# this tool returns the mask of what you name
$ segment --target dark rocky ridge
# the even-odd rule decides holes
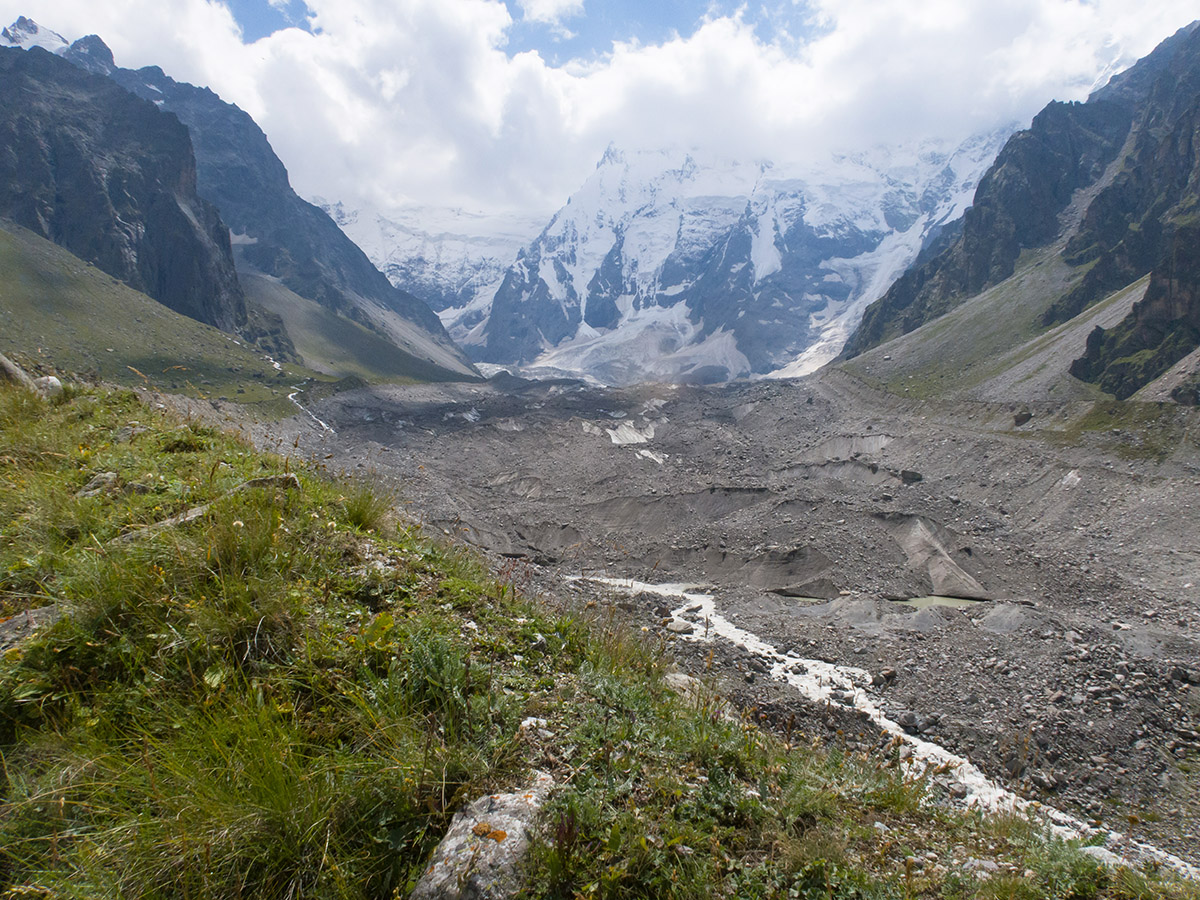
[[[1200,190],[1196,180],[1198,167],[1196,138],[1200,105],[1200,29],[1176,46],[1174,55],[1152,83],[1132,128],[1131,145],[1121,169],[1089,206],[1079,230],[1069,241],[1063,257],[1076,266],[1096,262],[1079,285],[1046,311],[1046,325],[1064,321],[1109,293],[1139,278],[1166,258],[1174,241],[1173,232],[1179,220],[1193,214]]]
[[[1046,107],[1034,120],[1030,128],[1012,136],[980,184],[973,205],[964,215],[960,237],[938,256],[907,271],[878,302],[868,308],[858,329],[847,343],[842,355],[848,359],[897,335],[906,333],[949,310],[966,298],[1011,276],[1021,250],[1049,243],[1056,235],[1059,215],[1077,189],[1095,181],[1118,152],[1132,120],[1128,108],[1116,103],[1063,104],[1055,102]]]
[[[1011,275],[1020,250],[1065,242],[1064,260],[1078,269],[1091,267],[1063,297],[1049,297],[1043,323],[1047,326],[1063,322],[1114,291],[1141,278],[1169,253],[1175,221],[1195,204],[1195,121],[1200,88],[1200,31],[1194,25],[1182,30],[1083,104],[1050,104],[1034,121],[1030,129],[1013,137],[979,187],[975,204],[964,217],[961,237],[940,255],[909,270],[866,315],[842,354],[848,359],[897,335],[907,333]],[[1113,159],[1121,167],[1089,203],[1075,232],[1064,232],[1064,213],[1076,190],[1097,184]]]
[[[298,295],[317,302],[372,329],[380,330],[368,311],[370,304],[381,307],[412,323],[440,348],[448,360],[460,360],[469,375],[469,365],[445,332],[438,318],[423,301],[394,287],[324,211],[300,198],[290,186],[287,170],[272,149],[265,135],[249,115],[210,90],[175,81],[156,66],[134,71],[113,66],[111,51],[94,35],[75,41],[66,56],[81,66],[105,74],[131,92],[173,112],[188,129],[196,149],[198,189],[201,195],[215,204],[237,238],[239,254],[254,268],[278,279]]]
[[[176,311],[229,332],[247,324],[245,301],[235,271],[228,232],[215,207],[198,195],[196,165],[187,129],[176,119],[103,78],[88,73],[36,47],[28,51],[0,49],[0,214],[47,238]]]

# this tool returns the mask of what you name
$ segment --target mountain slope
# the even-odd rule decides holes
[[[247,324],[246,306],[235,272],[228,232],[214,207],[197,194],[195,163],[188,132],[178,121],[105,79],[87,73],[36,46],[28,51],[0,48],[0,214],[46,237],[176,311],[229,332]]]
[[[0,353],[44,360],[65,372],[74,372],[120,384],[151,385],[157,389],[232,400],[273,415],[295,410],[286,398],[296,384],[314,374],[290,363],[277,364],[235,337],[175,312],[29,230],[0,221]]]
[[[964,217],[962,237],[940,255],[908,271],[868,313],[843,354],[848,358],[930,321],[1009,276],[1021,252],[1038,247],[1057,256],[1065,276],[1034,299],[1041,307],[1035,326],[1041,330],[1076,320],[1080,313],[1150,276],[1144,299],[1131,304],[1123,322],[1108,321],[1070,353],[1082,356],[1070,369],[1072,376],[1093,382],[1122,398],[1132,395],[1200,345],[1200,312],[1195,285],[1200,281],[1200,260],[1194,250],[1200,233],[1195,226],[1200,195],[1200,31],[1195,25],[1182,30],[1083,104],[1050,104],[1028,131],[1013,137],[980,185],[974,206]],[[1030,147],[1054,147],[1056,152],[1029,152]],[[1038,207],[1031,202],[1037,193],[1049,200]]]
[[[1052,239],[1058,231],[1058,215],[1070,201],[1074,191],[1095,181],[1119,150],[1130,123],[1129,111],[1115,104],[1051,104],[1035,118],[1030,128],[1011,137],[977,188],[973,204],[964,215],[960,237],[936,258],[905,273],[878,302],[865,312],[861,324],[843,351],[847,358],[947,311],[957,301],[1010,277],[1021,250],[1042,245]]]
[[[272,150],[264,134],[247,114],[222,100],[211,91],[175,81],[155,67],[135,71],[113,68],[110,76],[133,93],[154,100],[177,115],[188,128],[196,146],[200,192],[218,206],[234,233],[239,255],[251,268],[280,279],[290,290],[380,333],[405,353],[445,370],[443,377],[474,377],[473,369],[447,335],[435,314],[420,300],[393,287],[323,211],[299,198],[290,185],[285,167]]]
[[[199,194],[216,206],[234,234],[234,245],[239,267],[281,280],[291,290],[373,331],[396,348],[399,358],[389,367],[431,373],[438,379],[475,378],[479,375],[447,335],[436,315],[416,297],[396,289],[322,211],[300,199],[290,187],[286,170],[260,129],[246,113],[222,101],[213,91],[174,81],[155,66],[135,72],[116,66],[110,49],[94,34],[68,45],[60,36],[23,17],[0,34],[0,41],[16,47],[43,45],[88,72],[108,77],[130,92],[176,115],[185,126],[195,148],[195,177]],[[283,309],[284,326],[298,325],[289,321],[291,308]]]

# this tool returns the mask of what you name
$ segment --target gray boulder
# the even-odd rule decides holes
[[[549,774],[538,772],[527,788],[518,792],[484,796],[470,803],[456,814],[446,836],[433,853],[429,864],[411,895],[412,900],[498,900],[514,896],[522,889],[518,867],[529,849],[529,832],[555,783]]]

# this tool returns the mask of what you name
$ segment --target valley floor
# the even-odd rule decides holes
[[[867,670],[870,700],[909,732],[966,757],[1016,793],[1055,806],[1101,828],[1122,831],[1200,866],[1200,713],[1200,546],[1196,542],[1200,472],[1200,414],[1171,404],[1084,402],[1054,406],[904,400],[868,387],[844,372],[827,371],[804,380],[701,388],[652,385],[608,391],[562,382],[376,388],[336,395],[257,436],[262,444],[391,484],[417,519],[493,553],[505,577],[581,603],[598,602],[677,643],[675,657],[683,668],[714,671],[738,700],[784,730],[838,731],[851,743],[874,745],[888,739],[844,703],[804,703],[755,648],[689,640],[709,623],[682,621],[674,603],[651,591],[616,591],[593,577],[704,584],[718,615],[785,654]]]

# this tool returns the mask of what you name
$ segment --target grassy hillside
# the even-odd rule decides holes
[[[0,385],[0,612],[0,788],[0,897],[404,897],[462,801],[525,781],[534,767],[551,771],[559,783],[528,859],[529,897],[737,898],[1200,898],[1197,888],[1141,871],[1109,869],[1019,817],[990,818],[953,810],[924,774],[902,769],[898,747],[855,756],[800,734],[785,741],[731,715],[707,689],[684,701],[663,684],[670,658],[661,644],[596,610],[552,611],[519,595],[511,577],[495,578],[456,548],[430,542],[391,516],[389,499],[364,484],[329,481],[203,425],[143,407],[132,392],[71,388],[53,403]],[[18,638],[32,620],[47,622],[33,638]],[[531,734],[520,726],[531,715],[546,720]]]
[[[293,408],[285,401],[291,386],[316,374],[299,366],[285,365],[278,371],[264,356],[222,332],[178,314],[93,267],[59,247],[9,222],[0,226],[0,351],[32,363],[52,361],[60,369],[123,384],[151,384],[156,388],[198,396],[230,399],[255,407],[283,412]]]
[[[308,367],[334,377],[358,376],[372,382],[430,380],[443,380],[447,374],[444,370],[400,352],[395,345],[371,331],[315,302],[297,295],[276,279],[243,271],[239,275],[249,301],[279,315],[298,353]]]
[[[1050,248],[1025,253],[1011,277],[909,333],[840,364],[848,371],[899,395],[917,398],[955,397],[1003,402],[1013,400],[1062,402],[1099,399],[1105,396],[1098,388],[1072,377],[1068,371],[1071,361],[1083,353],[1088,334],[1096,325],[1120,321],[1145,289],[1146,278],[1114,294],[1064,324],[1048,328],[1041,319],[1051,302],[1079,277]]]

